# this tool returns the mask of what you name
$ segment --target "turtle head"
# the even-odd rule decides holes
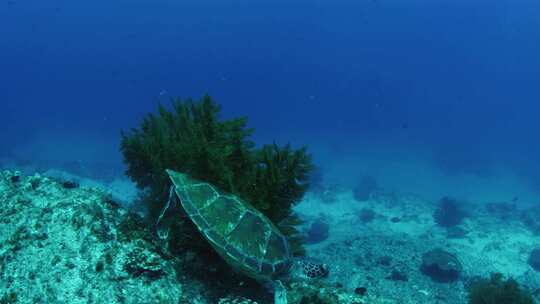
[[[329,269],[328,265],[316,259],[312,258],[295,258],[291,270],[291,276],[295,278],[306,279],[315,279],[326,278],[329,274]]]

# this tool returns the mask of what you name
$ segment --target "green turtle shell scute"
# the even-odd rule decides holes
[[[256,279],[266,280],[287,271],[292,258],[287,239],[269,219],[248,203],[236,196],[220,192],[215,186],[192,178],[185,174],[173,171],[166,170],[175,187],[175,192],[187,214],[202,234],[219,254],[233,267],[247,275]]]

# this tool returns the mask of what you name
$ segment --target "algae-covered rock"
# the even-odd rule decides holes
[[[354,293],[354,292],[341,287],[331,286],[323,281],[302,281],[302,282],[291,283],[287,297],[288,299],[288,303],[297,304],[397,304],[395,302],[380,298],[374,295],[369,294],[365,295],[359,295]]]
[[[17,303],[180,303],[187,288],[179,279],[173,262],[164,258],[159,246],[153,243],[150,232],[136,221],[137,217],[115,204],[107,193],[95,188],[67,187],[60,181],[38,175],[25,177],[15,172],[4,171],[0,176],[0,300],[11,304],[15,298]]]
[[[422,255],[422,264],[420,269],[422,273],[428,276],[436,282],[446,283],[456,281],[460,276],[462,269],[462,265],[456,256],[440,248],[436,248],[427,252]]]
[[[230,296],[228,297],[219,299],[219,300],[218,304],[258,304],[257,302],[246,298],[240,297],[234,297]]]

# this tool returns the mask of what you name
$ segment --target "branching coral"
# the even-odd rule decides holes
[[[433,215],[434,221],[439,225],[447,228],[459,225],[467,215],[460,202],[455,199],[448,197],[443,197],[439,202],[439,204]]]
[[[533,304],[534,300],[529,292],[521,288],[517,282],[510,278],[504,281],[502,274],[498,273],[492,275],[490,279],[483,279],[473,283],[469,289],[469,304]]]
[[[298,231],[295,226],[300,222],[292,213],[292,206],[301,199],[308,187],[309,174],[312,169],[311,157],[307,153],[306,148],[294,149],[289,145],[282,147],[275,144],[267,145],[257,148],[249,138],[254,130],[246,127],[248,119],[244,117],[222,121],[219,116],[220,107],[207,95],[196,103],[190,99],[183,101],[178,99],[174,100],[170,111],[161,105],[157,114],[147,114],[140,127],[127,132],[122,133],[121,149],[127,166],[127,173],[137,184],[139,188],[147,190],[144,200],[147,204],[151,219],[156,219],[166,199],[170,183],[164,169],[170,169],[188,174],[192,177],[212,183],[224,191],[235,194],[249,202],[276,223],[291,240],[298,253],[303,253]]]

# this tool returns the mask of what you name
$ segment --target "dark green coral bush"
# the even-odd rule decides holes
[[[171,109],[160,106],[157,114],[147,114],[139,128],[126,132],[122,132],[121,148],[127,167],[127,173],[146,194],[143,200],[148,208],[150,218],[155,220],[167,199],[170,182],[164,169],[170,169],[188,174],[195,178],[209,182],[227,192],[235,194],[249,202],[276,223],[293,242],[298,253],[303,253],[296,227],[299,221],[291,212],[291,207],[301,199],[308,187],[309,174],[312,168],[311,158],[306,152],[306,148],[294,149],[289,145],[282,147],[275,144],[267,145],[257,148],[249,138],[254,130],[246,127],[247,121],[245,117],[227,120],[219,119],[220,108],[209,96],[205,96],[196,102],[190,99],[183,101],[179,99],[173,100]],[[187,237],[198,237],[193,233],[188,233]]]
[[[504,281],[502,274],[497,273],[492,275],[490,279],[482,279],[472,284],[469,289],[469,304],[533,304],[534,301],[530,293],[520,287],[516,281],[510,278]]]

